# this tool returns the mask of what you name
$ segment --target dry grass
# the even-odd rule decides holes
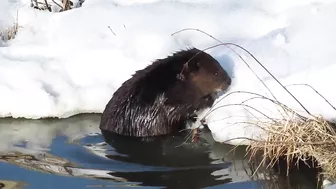
[[[252,140],[248,150],[252,156],[257,153],[263,152],[263,159],[261,163],[268,166],[273,166],[280,157],[286,157],[288,164],[292,164],[294,159],[305,161],[309,161],[313,156],[317,161],[319,165],[323,170],[322,174],[323,174],[325,178],[336,180],[336,158],[335,154],[336,148],[336,133],[334,129],[334,125],[320,117],[311,116],[303,119],[293,112],[291,113],[292,117],[288,117],[288,119],[274,123],[259,123],[257,124],[267,131],[268,136],[266,141],[262,141]]]
[[[76,4],[75,4],[70,0],[51,0],[51,2],[49,2],[46,0],[31,0],[31,7],[32,7],[39,10],[48,10],[49,12],[53,12],[52,7],[54,5],[56,5],[59,9],[59,10],[55,12],[62,12],[70,10],[74,8],[78,8],[81,7],[85,0],[81,0]]]
[[[15,37],[18,32],[18,20],[16,20],[16,24],[15,22],[12,26],[2,29],[0,29],[0,40],[5,41],[11,40],[15,38]]]

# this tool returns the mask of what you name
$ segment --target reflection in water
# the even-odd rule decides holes
[[[138,139],[123,137],[111,134],[105,134],[108,144],[112,146],[118,154],[107,154],[106,157],[114,160],[147,166],[153,167],[151,171],[140,171],[142,170],[110,172],[113,176],[126,178],[128,181],[140,183],[139,185],[146,186],[158,186],[169,188],[179,188],[183,187],[194,188],[201,188],[231,182],[231,178],[219,178],[223,175],[214,176],[212,173],[221,169],[227,169],[230,165],[229,163],[221,162],[214,162],[214,160],[209,157],[209,147],[203,143],[198,144],[184,143],[185,139],[179,136],[173,137],[162,137],[149,141],[144,142]]]
[[[45,175],[51,175],[50,180],[59,180],[42,188],[61,188],[67,186],[71,188],[76,188],[74,183],[70,183],[69,178],[77,184],[78,188],[112,187],[150,186],[170,188],[195,188],[214,187],[235,189],[254,188],[289,188],[292,184],[287,182],[285,177],[279,177],[270,171],[260,169],[254,176],[254,170],[244,157],[246,152],[244,147],[239,147],[232,151],[233,147],[229,145],[225,145],[214,142],[209,132],[202,133],[202,140],[198,143],[187,143],[183,137],[158,138],[152,141],[144,142],[134,139],[106,134],[107,145],[98,127],[101,115],[82,115],[66,119],[24,120],[4,119],[0,120],[0,171],[0,179],[24,181],[33,187],[38,189]],[[315,188],[302,178],[295,176],[298,181],[294,188]],[[4,174],[11,172],[13,168],[5,164],[22,168],[20,174]],[[42,174],[28,177],[37,171]],[[81,178],[86,180],[76,179]]]
[[[24,188],[27,184],[22,182],[7,180],[0,180],[0,189],[24,189]]]
[[[23,154],[19,152],[15,153],[11,153],[4,155],[0,155],[0,162],[5,162],[17,165],[18,166],[26,168],[30,170],[39,171],[44,173],[55,174],[65,176],[72,176],[92,178],[98,178],[111,179],[115,181],[121,182],[125,182],[125,179],[112,176],[108,175],[109,171],[99,170],[76,168],[74,164],[70,162],[65,159],[46,153],[43,154],[43,156],[34,156],[27,154]]]

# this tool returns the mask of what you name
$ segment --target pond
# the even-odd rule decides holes
[[[244,158],[246,152],[244,147],[234,148],[233,154],[233,146],[221,144],[214,142],[209,132],[202,133],[200,143],[186,142],[185,138],[171,138],[145,143],[124,138],[114,137],[109,144],[105,143],[98,127],[100,119],[100,114],[84,114],[65,119],[50,119],[36,120],[14,119],[0,119],[0,188],[11,189],[18,188],[37,189],[56,189],[111,188],[206,188],[249,189],[268,188],[315,188],[308,178],[300,174],[292,175],[289,183],[286,176],[272,175],[269,171],[261,169],[255,172],[248,160]]]

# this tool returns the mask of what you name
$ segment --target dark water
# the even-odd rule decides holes
[[[98,128],[100,115],[82,115],[66,119],[30,120],[0,119],[0,188],[11,189],[18,188],[39,189],[123,188],[206,188],[210,189],[221,188],[228,189],[289,188],[293,186],[297,188],[314,188],[307,178],[299,174],[293,176],[290,182],[284,177],[276,176],[261,167],[256,173],[244,156],[246,152],[244,147],[236,148],[233,154],[232,146],[214,143],[209,133],[203,133],[201,142],[195,143],[184,143],[184,138],[171,138],[143,144],[139,142],[123,138],[114,137],[110,145],[106,144]]]

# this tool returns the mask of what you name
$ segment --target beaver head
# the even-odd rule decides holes
[[[188,61],[184,66],[181,73],[184,74],[191,84],[201,92],[203,96],[213,95],[226,90],[231,84],[231,79],[227,72],[221,66],[218,61],[208,54],[195,48],[193,49],[195,56]]]

